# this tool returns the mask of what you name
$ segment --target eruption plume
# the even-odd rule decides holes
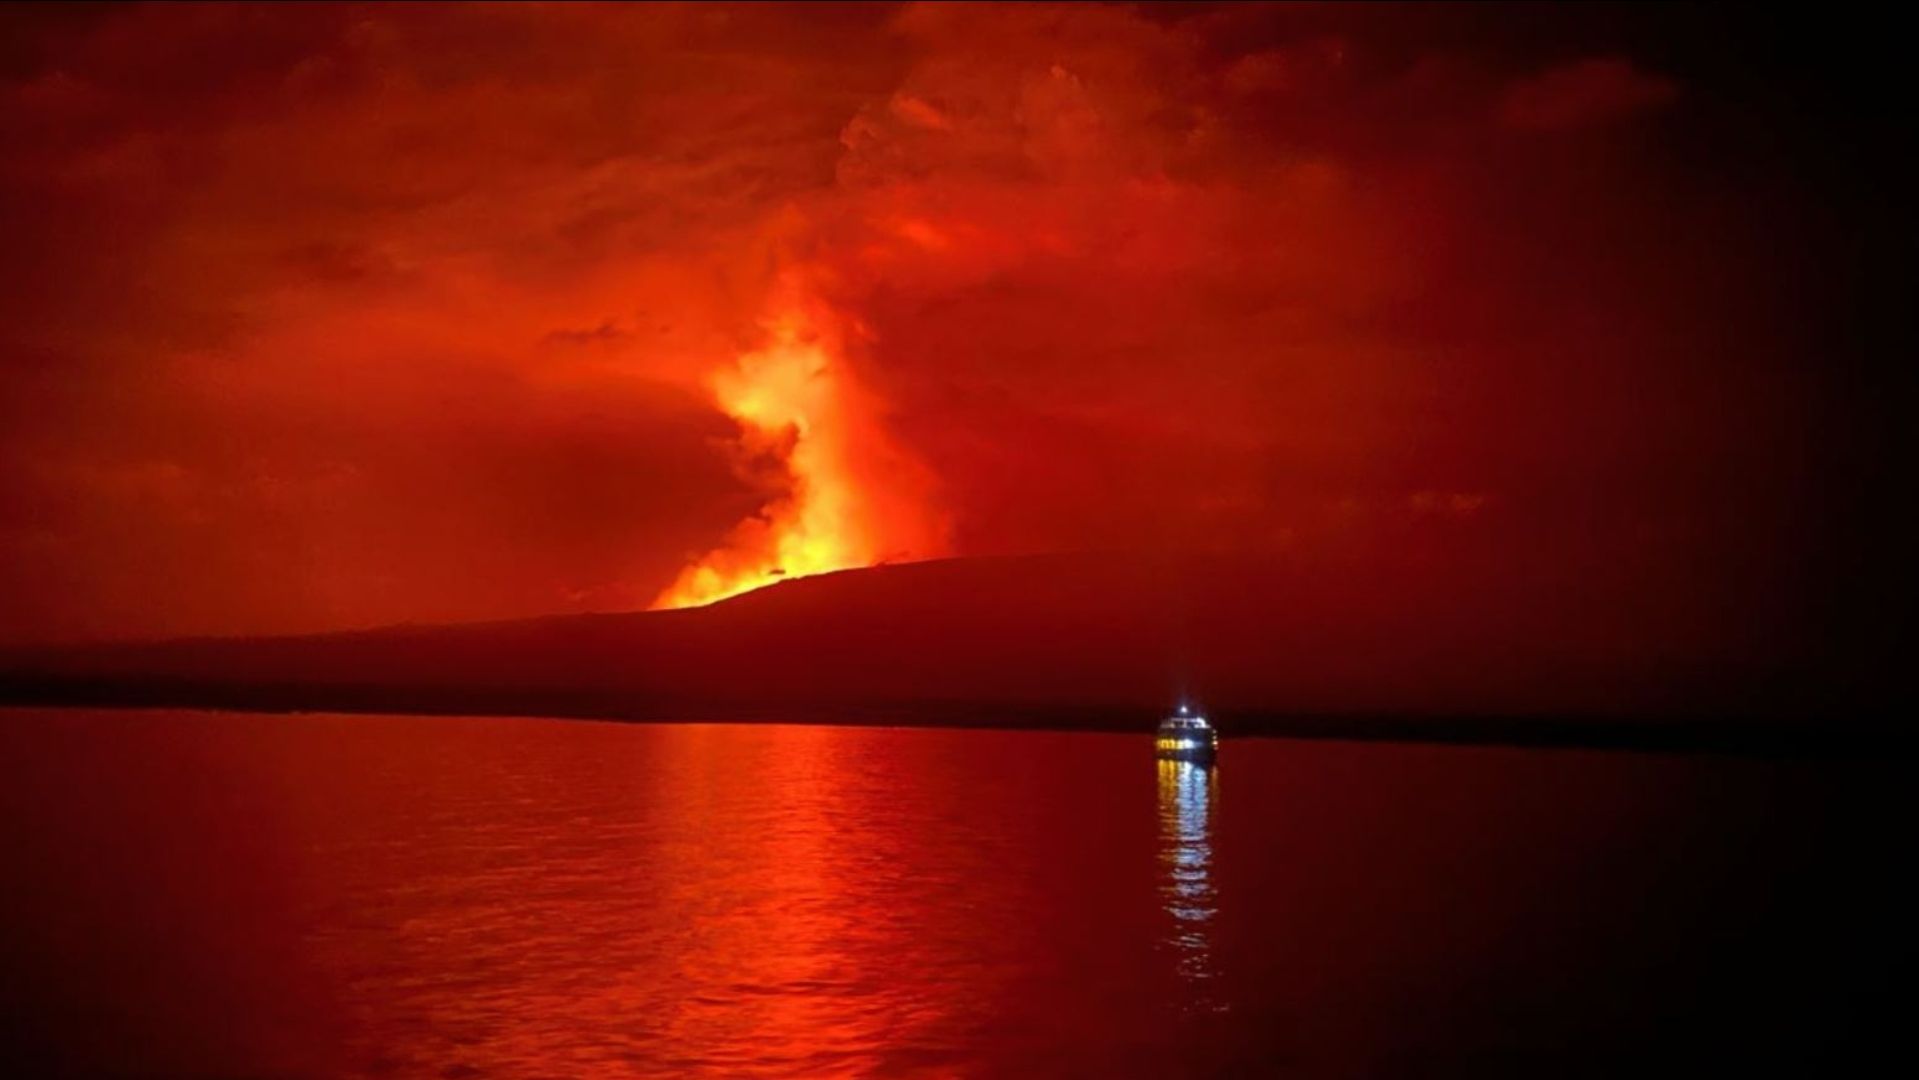
[[[768,458],[779,462],[773,494],[760,511],[739,523],[720,546],[689,564],[653,604],[656,609],[704,605],[794,577],[943,553],[944,526],[927,507],[925,469],[899,451],[878,423],[876,405],[848,369],[841,319],[794,288],[786,288],[774,316],[765,321],[766,344],[741,356],[711,381],[716,405],[739,424],[738,461],[743,476],[763,475]]]

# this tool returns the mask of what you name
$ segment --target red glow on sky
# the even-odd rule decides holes
[[[1793,167],[1811,160],[1739,126],[1756,106],[1703,51],[1657,47],[1621,12],[1555,12],[1524,31],[1476,8],[904,4],[837,6],[147,6],[9,12],[0,88],[7,317],[0,325],[0,636],[7,640],[284,631],[700,604],[790,576],[924,557],[1124,548],[1279,551],[1473,527],[1661,566],[1672,581],[1780,567],[1799,557],[1787,523],[1802,515],[1832,391],[1802,358],[1823,324],[1809,306],[1811,210]]]

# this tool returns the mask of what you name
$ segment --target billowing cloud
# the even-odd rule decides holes
[[[1609,57],[1583,60],[1559,66],[1513,84],[1500,104],[1500,119],[1510,126],[1525,129],[1554,130],[1609,122],[1671,101],[1678,92],[1673,81],[1638,70],[1630,60]]]
[[[1796,488],[1762,478],[1808,444],[1808,376],[1779,361],[1806,333],[1763,302],[1786,286],[1773,191],[1728,205],[1687,150],[1721,119],[1678,61],[1633,56],[1635,37],[1564,14],[1557,32],[1520,41],[1471,10],[930,4],[902,6],[211,6],[10,13],[0,141],[6,319],[0,327],[0,588],[8,638],[258,631],[645,606],[709,571],[747,579],[892,558],[1123,546],[1262,548],[1462,521],[1522,523],[1528,536],[1649,551],[1682,574],[1738,527],[1758,536],[1798,511]]]

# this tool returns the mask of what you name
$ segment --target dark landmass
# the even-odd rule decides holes
[[[791,581],[705,608],[287,636],[34,646],[0,651],[0,701],[21,704],[548,716],[642,720],[761,720],[1144,731],[1174,698],[1190,695],[1211,707],[1227,734],[1779,753],[1876,753],[1905,744],[1874,684],[1794,637],[1756,631],[1772,623],[1728,593],[1704,608],[1633,581],[1631,566],[1532,563],[1459,543],[1394,555],[1331,550],[1274,557],[1062,556],[950,560],[858,570]]]

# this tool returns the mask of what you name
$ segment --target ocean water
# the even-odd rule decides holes
[[[636,725],[523,719],[12,710],[1,712],[0,1054],[31,1072],[99,1075],[477,1077],[705,1076],[1627,1075],[1798,1063],[1825,1073],[1893,1043],[1911,1004],[1904,762],[1813,761],[1226,738],[1216,769],[1154,761],[1150,736],[767,725]]]

